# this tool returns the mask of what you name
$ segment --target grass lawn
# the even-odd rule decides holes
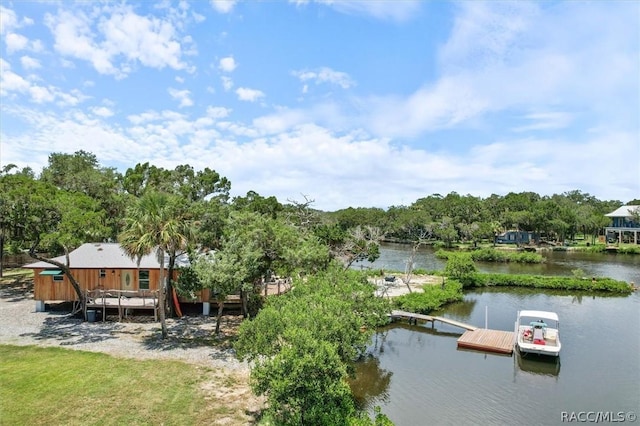
[[[129,425],[135,424],[176,425],[214,424],[218,422],[233,425],[251,423],[250,413],[245,412],[245,398],[233,392],[238,378],[223,375],[211,369],[176,361],[138,361],[113,357],[105,354],[55,348],[0,345],[0,425],[74,424]]]

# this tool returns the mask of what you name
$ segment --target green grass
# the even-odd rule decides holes
[[[243,410],[223,401],[211,401],[203,389],[205,382],[213,380],[215,375],[212,370],[176,361],[140,361],[117,358],[104,354],[55,348],[0,345],[0,424],[5,425],[73,424],[126,425],[154,424],[177,425],[210,423],[219,416],[229,417],[232,424],[246,424],[246,419],[242,419]],[[224,378],[220,378],[218,387],[225,386]]]
[[[3,277],[0,281],[5,282],[12,282],[17,279],[33,278],[33,269],[12,268],[8,268],[3,270]]]

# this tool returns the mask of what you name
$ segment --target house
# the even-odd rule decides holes
[[[510,230],[501,234],[496,237],[495,242],[498,244],[528,244],[537,240],[537,236],[531,232]]]
[[[71,273],[79,283],[82,291],[101,290],[119,290],[135,293],[152,292],[158,289],[160,276],[160,265],[155,253],[142,257],[139,264],[128,256],[118,243],[86,243],[69,253],[69,266]],[[78,297],[68,277],[58,268],[48,262],[37,262],[23,266],[34,270],[34,298],[36,302],[36,311],[45,311],[45,302],[56,301],[77,301]],[[209,314],[209,290],[203,290],[193,302],[203,302],[203,313]],[[176,267],[187,265],[187,256],[183,255],[176,260]],[[66,256],[61,256],[51,259],[66,265]],[[165,268],[168,268],[168,258],[165,256]],[[174,271],[174,280],[177,276],[177,271]]]
[[[604,215],[612,219],[612,225],[604,228],[607,242],[616,242],[621,243],[625,242],[629,243],[640,244],[640,223],[637,218],[640,211],[640,205],[624,205],[612,212]]]

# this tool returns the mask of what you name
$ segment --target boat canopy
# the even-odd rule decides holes
[[[559,319],[557,314],[553,312],[544,311],[528,310],[524,310],[519,312],[519,317],[531,317],[548,319],[553,320],[559,322]]]

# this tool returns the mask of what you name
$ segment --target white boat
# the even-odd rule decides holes
[[[557,314],[553,312],[530,310],[519,311],[515,325],[516,345],[520,352],[524,354],[530,353],[557,357],[560,353],[561,347],[559,332],[559,319]]]

